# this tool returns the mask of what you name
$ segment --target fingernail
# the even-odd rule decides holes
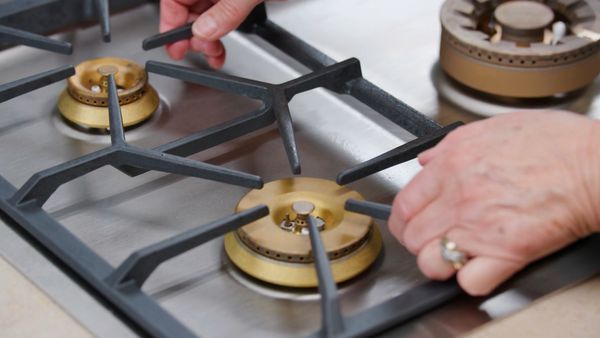
[[[197,37],[201,39],[210,39],[216,32],[218,27],[214,19],[209,16],[205,16],[207,17],[202,17],[198,18],[192,28],[193,34]]]

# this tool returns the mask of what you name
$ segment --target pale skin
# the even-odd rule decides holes
[[[170,57],[177,60],[182,59],[189,50],[204,54],[209,65],[214,68],[221,68],[225,61],[225,49],[220,39],[239,25],[257,4],[263,1],[257,0],[161,0],[160,7],[160,32],[167,31],[193,21],[192,31],[194,36],[190,39],[176,42],[167,46],[167,51]]]
[[[423,168],[407,186],[396,196],[388,224],[391,232],[414,255],[423,274],[432,279],[445,280],[456,276],[461,287],[470,295],[486,295],[507,279],[530,263],[595,232],[600,231],[600,154],[596,146],[600,141],[600,123],[569,112],[550,111],[546,112],[516,112],[469,124],[453,131],[435,147],[419,155],[419,161]],[[209,65],[214,68],[221,68],[225,60],[225,51],[220,39],[240,24],[260,0],[161,0],[160,30],[165,31],[194,20],[193,38],[167,46],[167,51],[172,58],[181,60],[189,49],[204,54]],[[440,240],[444,236],[456,243],[460,249],[468,254],[470,260],[458,271],[441,258]]]
[[[600,140],[600,123],[569,112],[547,111],[543,112],[517,112],[469,124],[452,132],[438,145],[418,156],[423,169],[395,198],[388,226],[395,237],[417,256],[419,267],[425,275],[433,279],[444,280],[453,276],[456,272],[452,266],[442,260],[439,240],[446,235],[472,258],[457,273],[457,280],[465,291],[473,295],[485,295],[526,265],[600,229],[600,155],[595,148]]]

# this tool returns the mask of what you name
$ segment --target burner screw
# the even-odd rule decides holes
[[[315,208],[315,204],[305,201],[297,201],[299,202],[294,202],[292,205],[292,210],[300,217],[306,218],[308,216],[313,212]]]
[[[511,41],[516,42],[518,46],[529,46],[530,43],[541,42],[544,40],[544,32],[552,23],[554,19],[554,12],[545,4],[532,1],[521,1],[513,1],[504,3],[498,6],[494,12],[494,17],[501,27],[502,31],[502,40]]]
[[[108,90],[108,79],[109,75],[114,75],[118,72],[118,68],[116,66],[112,65],[102,65],[97,68],[98,73],[102,75],[100,86],[101,91],[103,92],[107,92]]]
[[[308,235],[308,217],[310,217],[312,213],[315,209],[315,205],[313,203],[305,201],[297,201],[292,204],[292,211],[297,214],[295,219],[290,218],[289,214],[287,214],[280,224],[280,228],[284,230],[292,232],[296,234]],[[325,221],[320,217],[314,215],[314,219],[318,223],[316,224],[319,231],[323,231],[325,228]]]

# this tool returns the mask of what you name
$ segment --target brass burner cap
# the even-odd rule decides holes
[[[541,3],[530,1],[521,1],[515,1],[505,2],[497,7],[494,12],[494,17],[502,29],[502,38],[506,40],[518,42],[538,42],[543,41],[544,35],[544,31],[554,21],[554,12],[547,6]]]
[[[157,93],[148,83],[148,77],[144,68],[132,61],[119,58],[108,57],[89,60],[81,63],[76,68],[76,74],[68,79],[67,89],[60,96],[58,106],[62,116],[69,121],[84,128],[91,128],[104,129],[109,128],[107,80],[109,75],[114,75],[117,85],[123,120],[123,126],[128,127],[138,124],[148,119],[156,110],[159,104],[159,98]]]
[[[535,98],[550,97],[575,91],[593,82],[600,71],[600,2],[588,0],[575,1],[569,0],[543,1],[525,0],[502,1],[488,0],[446,0],[441,11],[442,37],[440,51],[440,64],[448,75],[468,87],[493,95],[512,98]]]
[[[336,282],[343,282],[363,272],[375,261],[382,247],[380,234],[371,217],[346,211],[343,206],[348,199],[363,199],[359,193],[338,185],[334,182],[322,179],[303,177],[297,177],[266,183],[262,190],[253,190],[241,199],[236,209],[239,212],[260,204],[266,204],[271,211],[270,215],[243,227],[225,236],[225,249],[228,256],[238,268],[257,279],[278,285],[292,287],[316,287],[318,282],[311,250],[310,238],[307,231],[301,231],[305,216],[311,215],[317,220],[323,244],[330,259],[333,275]]]

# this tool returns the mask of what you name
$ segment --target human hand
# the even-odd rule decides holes
[[[182,59],[189,49],[204,54],[209,65],[214,68],[221,68],[225,60],[225,49],[220,39],[225,35],[239,26],[256,5],[262,2],[262,0],[161,0],[160,7],[160,32],[167,31],[184,25],[189,22],[195,21],[192,27],[193,37],[189,39],[180,41],[167,45],[166,49],[170,57],[177,60]]]
[[[463,126],[451,133],[435,147],[418,156],[423,169],[395,198],[389,222],[390,229],[396,238],[418,257],[417,262],[422,272],[431,279],[445,280],[457,273],[458,284],[470,295],[485,295],[528,264],[600,229],[600,153],[596,150],[600,138],[600,123],[581,116],[565,112],[527,112],[508,114]],[[458,271],[441,257],[441,239],[444,235],[471,258]]]

